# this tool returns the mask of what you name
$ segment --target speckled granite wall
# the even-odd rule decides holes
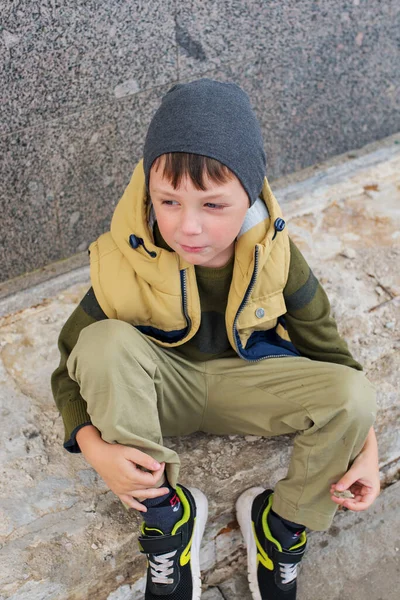
[[[372,0],[286,0],[259,1],[214,0],[131,2],[124,0],[68,2],[24,0],[4,3],[1,8],[0,45],[1,118],[0,123],[0,195],[1,201],[0,282],[86,249],[90,241],[107,229],[114,205],[121,196],[136,161],[140,158],[147,125],[161,98],[173,82],[190,80],[203,76],[234,81],[246,89],[263,126],[268,162],[268,176],[272,179],[394,133],[400,129],[399,70],[400,3],[395,0],[380,2]]]

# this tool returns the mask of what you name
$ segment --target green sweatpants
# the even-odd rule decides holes
[[[100,432],[105,441],[134,447],[147,453],[160,462],[165,462],[168,480],[173,487],[177,483],[180,462],[177,454],[163,445],[163,436],[179,436],[201,431],[218,435],[229,434],[245,434],[268,436],[297,433],[287,476],[276,485],[272,508],[281,516],[315,530],[329,529],[337,507],[330,498],[329,485],[339,479],[360,451],[376,415],[375,391],[362,373],[348,367],[299,357],[273,358],[251,363],[238,357],[196,362],[185,359],[172,349],[161,348],[126,322],[111,319],[97,322],[83,329],[68,361],[69,374],[79,385],[93,424]]]

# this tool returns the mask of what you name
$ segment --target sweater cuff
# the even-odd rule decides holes
[[[84,423],[75,428],[71,434],[70,438],[64,442],[63,446],[68,452],[73,453],[81,453],[81,450],[76,440],[76,435],[77,433],[81,428],[91,424],[90,420],[89,422]]]
[[[67,404],[64,409],[62,414],[65,428],[64,448],[72,453],[80,453],[80,448],[76,441],[76,434],[83,426],[91,424],[91,419],[86,409],[86,403],[81,397],[76,400]]]

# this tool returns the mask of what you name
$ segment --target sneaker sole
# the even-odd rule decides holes
[[[191,600],[200,600],[202,588],[201,584],[200,561],[200,547],[204,532],[208,514],[208,501],[206,497],[199,489],[187,487],[194,498],[197,512],[194,530],[191,552],[191,569],[193,585],[193,592]]]
[[[257,487],[253,487],[244,492],[238,499],[236,503],[237,518],[247,549],[247,561],[248,581],[253,600],[262,600],[258,585],[257,574],[257,548],[253,533],[251,517],[251,511],[254,499],[260,494],[265,491],[265,488]]]

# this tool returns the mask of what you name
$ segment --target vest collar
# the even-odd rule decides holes
[[[163,273],[169,273],[171,268],[178,263],[179,270],[194,267],[175,252],[170,252],[155,245],[150,225],[152,217],[151,207],[146,205],[146,195],[145,177],[142,158],[135,168],[131,179],[122,197],[115,208],[111,224],[111,235],[118,248],[141,278],[156,285],[155,279],[164,279]],[[264,178],[264,182],[260,197],[248,210],[243,224],[237,238],[235,253],[235,258],[244,274],[253,266],[254,251],[256,244],[260,246],[259,250],[260,268],[264,264],[269,254],[276,232],[275,223],[281,216],[281,210],[270,188],[267,178]],[[132,234],[142,240],[147,252],[141,246],[134,250],[129,241]],[[157,264],[157,269],[151,268]]]

